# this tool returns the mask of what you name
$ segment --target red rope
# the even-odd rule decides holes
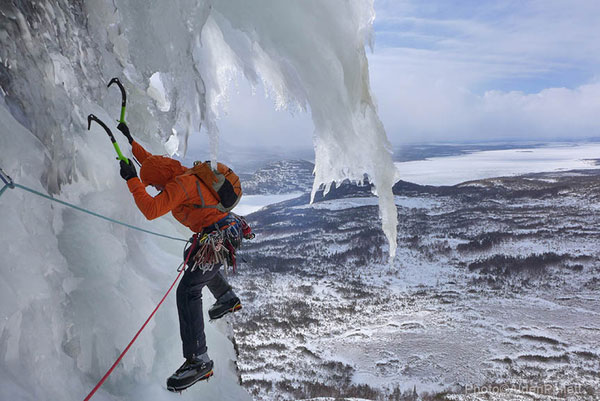
[[[183,267],[170,287],[153,311],[139,330],[130,342],[111,367],[105,374],[92,390],[83,401],[89,401],[95,393],[113,371],[115,368],[144,329],[168,295],[176,283],[179,279],[182,273],[184,272],[193,249],[197,241],[197,235],[194,235],[194,240],[184,263]]]

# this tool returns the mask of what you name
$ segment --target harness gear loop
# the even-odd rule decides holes
[[[244,218],[233,213],[230,213],[224,218],[202,231],[199,238],[198,249],[194,251],[193,264],[189,267],[192,271],[199,269],[203,272],[207,272],[219,265],[223,264],[226,275],[229,265],[235,274],[237,265],[236,251],[241,245],[243,239],[253,239],[254,235]]]

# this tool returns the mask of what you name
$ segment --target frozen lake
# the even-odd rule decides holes
[[[576,144],[555,145],[544,147],[486,151],[476,152],[464,155],[432,158],[423,160],[395,163],[399,173],[398,179],[424,185],[454,185],[466,181],[493,177],[517,175],[529,173],[598,168],[591,159],[600,158],[600,143],[591,143],[587,144]]]
[[[257,211],[263,207],[268,205],[277,203],[281,202],[298,197],[303,194],[295,192],[297,193],[280,194],[276,195],[243,195],[238,205],[235,207],[234,212],[240,215],[244,216]]]
[[[545,147],[482,151],[456,156],[433,157],[423,160],[395,163],[399,173],[398,179],[424,185],[452,185],[471,180],[530,173],[599,168],[592,159],[600,158],[600,143],[589,143],[587,144],[571,144],[551,145]],[[248,215],[268,205],[299,197],[302,193],[291,193],[274,195],[244,195],[234,211],[241,215]],[[368,199],[369,203],[376,204],[376,200]],[[328,203],[321,207],[331,207]]]

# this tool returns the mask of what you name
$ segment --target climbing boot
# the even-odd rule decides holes
[[[218,319],[229,313],[231,313],[241,309],[242,307],[241,303],[239,299],[231,289],[224,294],[220,297],[216,301],[209,310],[209,316],[211,320]]]
[[[205,380],[213,375],[213,362],[206,353],[198,356],[194,354],[191,358],[187,358],[181,367],[171,376],[167,380],[167,390],[174,392],[179,392],[188,388],[200,380]]]

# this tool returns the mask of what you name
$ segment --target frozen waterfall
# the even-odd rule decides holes
[[[98,127],[87,132],[86,115],[93,113],[108,123],[118,117],[119,93],[105,88],[111,77],[118,76],[128,89],[127,120],[136,138],[154,153],[185,154],[188,136],[206,133],[210,139],[212,159],[219,158],[218,119],[232,80],[242,78],[255,84],[263,82],[280,108],[310,112],[313,120],[316,163],[314,188],[346,179],[361,181],[365,172],[377,188],[384,232],[389,240],[391,257],[395,254],[397,214],[391,190],[395,174],[389,146],[370,93],[365,45],[371,41],[371,26],[374,16],[372,1],[315,1],[289,2],[257,0],[250,6],[243,0],[175,0],[171,1],[121,0],[75,1],[63,0],[8,0],[0,3],[0,166],[20,183],[114,218],[179,237],[190,236],[168,218],[146,223],[119,176],[113,151]],[[169,286],[181,257],[181,245],[113,225],[11,189],[0,198],[0,228],[3,236],[0,248],[0,400],[81,400],[105,372]],[[161,400],[173,397],[163,388],[165,379],[181,362],[174,298],[169,299],[94,400],[138,399]],[[235,354],[224,323],[207,326],[209,352],[215,361],[216,376],[202,387],[206,399],[242,400],[251,398],[238,384],[234,363]],[[181,399],[194,399],[194,392],[186,392]]]

